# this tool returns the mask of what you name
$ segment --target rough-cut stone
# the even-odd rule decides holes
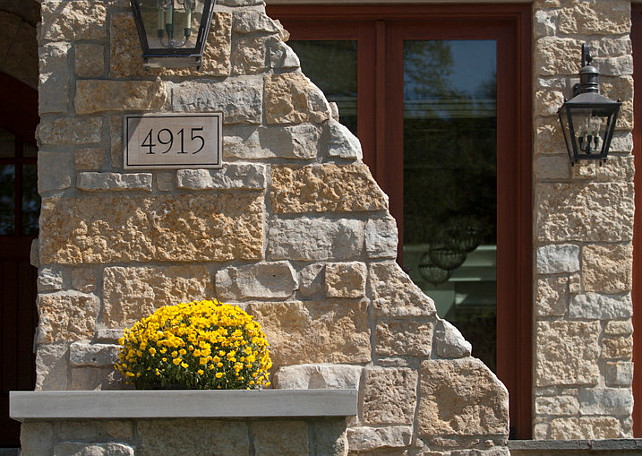
[[[117,443],[94,444],[75,442],[62,442],[55,445],[54,450],[54,456],[134,456],[134,448],[125,444]]]
[[[104,299],[102,317],[102,322],[106,327],[119,328],[127,326],[142,318],[151,314],[155,309],[167,305],[189,302],[200,299],[209,298],[214,294],[208,270],[204,266],[194,265],[185,265],[183,266],[155,267],[112,267],[106,268],[103,274],[103,287]]]
[[[350,262],[348,263],[327,263],[325,270],[325,282],[326,296],[334,298],[359,298],[365,296],[365,291],[367,272],[367,268],[365,264],[360,262]]]
[[[325,291],[324,285],[325,277],[325,263],[313,263],[303,268],[299,275],[299,291],[302,296],[307,297],[313,296]]]
[[[158,172],[160,173],[155,173],[155,177],[156,187],[159,191],[164,192],[169,192],[175,189],[174,181],[176,173],[170,172]]]
[[[70,363],[74,366],[91,366],[96,367],[109,366],[113,366],[117,359],[119,349],[119,345],[103,344],[90,344],[78,342],[73,342],[70,347]]]
[[[171,455],[176,456],[192,456],[194,452],[194,442],[198,442],[200,448],[206,448],[209,454],[249,456],[249,444],[247,424],[240,421],[196,420],[140,420],[138,424],[139,445],[135,454],[145,456]]]
[[[403,368],[397,369],[385,368],[365,369],[365,386],[363,398],[363,420],[366,425],[413,424],[417,399],[416,392],[417,388],[418,374],[416,370]]]
[[[598,0],[587,0],[589,1],[576,2],[570,3],[560,10],[559,23],[559,32],[563,34],[612,35],[628,34],[630,30],[630,3],[622,0],[617,0],[606,2]]]
[[[152,173],[126,173],[128,174],[119,173],[83,172],[78,174],[76,186],[79,189],[85,191],[116,191],[137,190],[152,191]]]
[[[95,342],[105,344],[116,344],[119,338],[123,337],[124,330],[120,328],[116,329],[104,328],[98,328],[96,332],[95,338]]]
[[[533,21],[534,34],[538,38],[546,36],[553,36],[557,34],[557,27],[559,12],[554,10],[553,11],[549,10],[537,9],[534,8]]]
[[[620,423],[618,419],[614,417],[584,417],[578,418],[571,417],[567,418],[559,418],[555,419],[550,422],[550,438],[557,440],[586,439],[600,439],[619,438],[623,436],[620,433]]]
[[[534,68],[538,70],[539,75],[562,76],[562,75],[576,77],[580,69],[580,61],[578,57],[581,50],[581,45],[582,41],[578,39],[556,37],[550,36],[539,39],[535,43]]]
[[[266,54],[266,39],[261,36],[242,36],[235,39],[231,54],[231,60],[232,66],[231,73],[235,75],[250,74],[256,74],[261,73],[265,70]]]
[[[60,2],[47,2],[41,4],[42,21],[40,35],[44,41],[50,41],[102,40],[106,35],[106,25],[107,11],[105,6],[102,2],[88,1]]]
[[[537,272],[541,274],[552,274],[566,272],[574,272],[580,270],[580,250],[578,245],[563,244],[565,245],[548,245],[537,248]]]
[[[416,286],[396,262],[387,262],[383,263],[374,263],[370,265],[369,282],[369,287],[372,291],[373,301],[378,315],[385,316],[430,316],[436,313],[433,301],[425,295],[421,289]]]
[[[392,319],[378,320],[376,327],[375,348],[376,354],[389,356],[396,355],[425,356],[430,356],[431,352],[433,335],[433,325],[432,321],[425,321],[415,318],[410,320],[404,319]]]
[[[300,124],[302,125],[265,127],[247,126],[234,126],[225,130],[223,153],[224,159],[229,158],[249,159],[253,160],[258,159],[281,158],[314,159],[319,151],[320,128],[311,124]]]
[[[123,117],[119,115],[110,115],[109,118],[110,152],[111,166],[113,171],[123,169],[123,164],[124,160],[123,153]]]
[[[176,174],[177,180],[177,187],[193,190],[218,189],[254,189],[259,190],[265,188],[266,184],[265,179],[265,165],[253,164],[240,164],[230,163],[224,165],[223,169],[186,169],[178,170]]]
[[[103,76],[105,71],[104,46],[99,44],[83,43],[75,44],[74,53],[74,70],[77,76],[85,78],[99,77]]]
[[[536,312],[539,317],[562,316],[565,314],[568,297],[568,279],[565,277],[556,277],[552,278],[540,279],[537,282]]]
[[[554,322],[537,322],[536,337],[536,353],[535,382],[537,386],[586,384],[591,385],[597,384],[600,375],[597,363],[599,352],[598,342],[599,332],[599,322],[575,322],[558,321]]]
[[[43,199],[41,211],[40,252],[42,265],[56,262],[65,264],[146,261],[223,261],[237,259],[260,259],[262,255],[263,196],[251,193],[219,195],[215,198],[193,194],[150,197],[132,196],[126,199],[115,196],[76,198],[51,198]]]
[[[329,140],[328,141],[328,156],[354,160],[361,160],[363,156],[362,151],[361,143],[347,127],[332,119],[330,119],[328,123]]]
[[[582,242],[621,241],[630,241],[632,237],[633,218],[634,208],[632,183],[559,183],[555,184],[541,184],[536,187],[537,228],[536,233],[538,240],[542,242],[559,242],[578,241]]]
[[[132,387],[124,384],[124,380],[119,372],[115,370],[113,366],[99,368],[93,367],[72,367],[70,370],[70,380],[69,389],[82,391],[85,390],[114,390],[131,389]]]
[[[351,451],[362,451],[380,448],[397,448],[409,445],[412,437],[412,426],[388,426],[386,427],[361,427],[349,428],[347,432],[348,443]],[[380,453],[371,453],[375,455]]]
[[[274,384],[277,389],[359,389],[359,384],[361,373],[363,368],[360,366],[333,364],[306,364],[302,365],[286,366],[280,368],[274,377]]]
[[[41,144],[62,145],[72,145],[95,144],[100,142],[102,138],[102,119],[98,117],[87,117],[79,118],[64,117],[55,119],[47,118],[42,118],[37,130],[37,135]]]
[[[39,57],[40,69],[38,90],[39,106],[38,106],[40,114],[57,112],[64,113],[68,112],[69,85],[70,77],[68,69],[68,55],[71,47],[69,43],[65,42],[57,42],[55,43],[48,43],[39,48]]]
[[[536,175],[537,179],[555,180],[556,181],[570,179],[570,170],[568,165],[569,159],[567,154],[560,154],[558,155],[541,155],[537,157],[536,164]],[[558,106],[561,103],[557,103]]]
[[[623,321],[608,321],[603,331],[605,335],[629,335],[633,333],[633,327],[632,323],[630,319],[627,319]]]
[[[330,108],[322,92],[305,76],[299,73],[286,73],[282,74],[265,76],[265,112],[267,124],[302,123],[307,122],[320,123],[330,118]]]
[[[362,164],[339,166],[331,163],[323,165],[293,166],[289,165],[273,167],[272,172],[271,200],[272,208],[277,213],[372,211],[385,210],[388,206],[388,199],[375,182],[367,166]]]
[[[263,91],[261,78],[250,76],[232,78],[216,84],[189,81],[173,86],[172,93],[172,107],[175,112],[200,112],[223,111],[225,124],[247,123],[252,124],[260,124],[262,117],[262,97]]]
[[[161,80],[151,81],[125,81],[103,80],[78,80],[76,86],[74,104],[77,114],[90,114],[111,111],[160,111],[167,99],[166,85]]]
[[[573,396],[556,396],[552,397],[536,397],[535,402],[535,414],[539,416],[542,415],[555,415],[559,416],[570,415],[575,415],[579,413],[580,405],[578,399]]]
[[[224,300],[230,300],[254,298],[258,299],[283,298],[289,298],[299,286],[295,271],[288,262],[264,262],[245,266],[224,268],[216,273],[216,293],[218,298]]]
[[[457,360],[427,360],[422,362],[420,376],[421,380],[418,419],[418,435],[433,436],[443,434],[464,435],[495,434],[508,436],[508,392],[491,371],[478,359],[466,358]]]
[[[630,362],[607,362],[605,366],[605,371],[604,375],[606,384],[608,386],[629,386],[632,384],[633,376],[633,364]]]
[[[56,267],[45,267],[39,269],[38,273],[37,286],[39,293],[47,292],[58,291],[63,289],[64,279],[63,271]]]
[[[37,338],[38,343],[48,343],[81,340],[90,340],[93,336],[96,319],[98,313],[99,301],[96,296],[83,294],[75,292],[58,292],[60,293],[41,295],[38,298],[39,322]]]
[[[132,422],[125,420],[60,420],[57,426],[58,439],[66,441],[83,441],[106,442],[112,440],[128,441],[133,437],[133,426]]]
[[[470,343],[464,339],[463,335],[459,331],[459,330],[446,320],[439,319],[435,326],[432,344],[432,354],[439,358],[448,359],[463,358],[471,355],[472,347]]]
[[[344,417],[337,419],[328,419],[314,423],[312,427],[312,438],[315,443],[316,451],[316,455],[339,456],[348,456],[348,445],[346,429],[346,421]]]
[[[632,267],[633,249],[631,243],[625,244],[595,245],[588,245],[582,248],[582,271],[583,287],[585,291],[591,291],[607,293],[614,293],[630,291],[632,286]]]
[[[59,152],[39,151],[38,156],[38,189],[40,193],[55,190],[63,190],[71,187],[71,171],[72,155],[66,152]]]
[[[272,19],[262,12],[249,10],[250,11],[242,11],[234,14],[233,19],[233,31],[238,33],[245,34],[257,32],[274,33],[279,33],[282,27],[278,22]]]
[[[308,431],[308,427],[304,421],[298,420],[283,420],[269,421],[262,420],[252,424],[252,430],[254,441],[255,456],[297,456],[309,454],[309,449],[310,445]]]
[[[631,316],[633,311],[631,297],[629,293],[622,295],[605,295],[594,293],[588,293],[575,295],[571,299],[569,305],[569,317],[575,319],[602,319],[600,320],[619,318],[626,318]]]
[[[342,301],[335,300],[331,302],[313,302],[251,303],[249,311],[261,325],[270,343],[272,360],[275,367],[295,364],[316,363],[364,363],[370,361],[371,355],[369,328],[366,310],[367,301]]]
[[[98,170],[102,168],[105,156],[105,148],[82,148],[75,150],[73,159],[75,168],[80,171],[91,170]]]
[[[358,257],[362,252],[364,239],[363,224],[360,220],[300,217],[295,219],[272,219],[269,224],[268,233],[268,248],[267,255],[269,259],[276,260],[286,259],[293,260],[311,261],[332,259],[339,260],[346,260]]]
[[[396,222],[390,215],[383,218],[369,218],[365,227],[365,247],[369,258],[396,258],[397,254],[398,232]]]
[[[602,339],[602,349],[601,358],[623,359],[630,360],[633,352],[633,341],[631,337],[610,337]]]
[[[35,391],[48,390],[66,390],[68,386],[68,381],[67,374],[68,368],[69,348],[67,343],[61,344],[53,344],[39,345],[37,349],[36,358],[36,380]]]
[[[294,51],[282,41],[278,40],[272,40],[268,46],[268,51],[269,67],[273,69],[285,69],[292,70],[300,68],[300,60]]]
[[[627,388],[581,388],[579,392],[580,411],[582,415],[622,416],[630,416],[633,408],[633,397],[631,391]]]
[[[81,267],[72,269],[71,274],[71,280],[73,289],[86,293],[92,292],[96,289],[96,285],[98,273],[95,269],[90,267],[88,268]]]
[[[20,454],[23,456],[38,456],[51,454],[52,448],[53,425],[50,423],[28,422],[21,423],[21,431],[20,438],[21,450]]]

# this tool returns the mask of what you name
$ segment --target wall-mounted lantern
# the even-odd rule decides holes
[[[143,52],[142,56],[146,67],[200,67],[204,48],[209,31],[215,0],[130,0]]]
[[[620,100],[613,101],[599,94],[599,71],[591,64],[592,58],[588,45],[582,45],[582,68],[580,72],[580,83],[573,86],[573,99],[564,102],[558,113],[561,124],[568,153],[572,165],[581,160],[601,160],[600,164],[606,160],[618,114],[621,104]]]

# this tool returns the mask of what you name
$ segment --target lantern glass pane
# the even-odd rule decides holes
[[[607,133],[607,117],[597,110],[593,108],[576,108],[572,110],[573,124],[575,132],[575,139],[579,154],[588,155],[600,154],[602,150]]]
[[[200,0],[137,0],[140,9],[148,45],[150,50],[195,49],[197,45],[198,33],[202,15],[204,2]]]

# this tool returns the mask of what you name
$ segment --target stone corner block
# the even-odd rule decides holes
[[[328,156],[352,160],[361,160],[363,156],[361,144],[357,137],[345,126],[334,119],[329,119],[328,124],[329,139],[328,142]]]
[[[472,346],[463,336],[455,326],[443,319],[439,319],[435,326],[433,340],[433,354],[440,358],[447,359],[463,358],[471,356]]]
[[[365,247],[369,258],[396,258],[397,254],[398,236],[397,224],[393,217],[388,216],[384,218],[371,218],[367,221],[365,229]]]

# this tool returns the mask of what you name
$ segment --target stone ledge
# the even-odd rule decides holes
[[[516,456],[521,455],[530,455],[534,456],[543,455],[558,455],[571,454],[575,455],[578,450],[590,451],[590,455],[599,452],[602,454],[616,454],[620,455],[633,453],[638,454],[642,448],[642,439],[609,439],[581,440],[510,440],[508,446],[512,455]]]
[[[357,390],[271,390],[189,391],[185,390],[159,391],[50,391],[30,392],[14,391],[10,392],[10,417],[19,421],[65,419],[113,419],[136,418],[234,418],[261,417],[309,417],[354,416],[357,412]]]

